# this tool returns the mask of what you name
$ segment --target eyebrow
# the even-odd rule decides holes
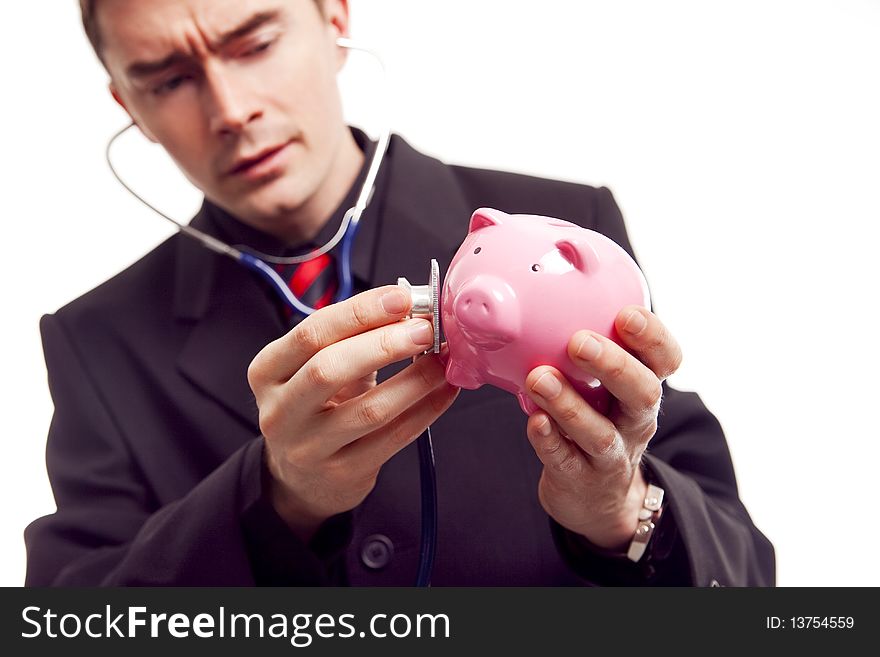
[[[270,10],[256,13],[235,28],[221,34],[215,45],[215,49],[221,49],[230,43],[269,23],[277,21],[280,15],[280,10]],[[191,60],[189,56],[178,51],[170,54],[162,59],[151,61],[140,61],[132,63],[126,70],[127,75],[132,78],[144,78],[163,71],[182,62]]]

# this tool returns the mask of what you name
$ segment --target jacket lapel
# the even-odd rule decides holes
[[[407,277],[412,284],[423,285],[429,283],[430,259],[437,259],[443,275],[458,247],[466,236],[472,208],[468,204],[451,169],[438,160],[419,153],[400,137],[394,135],[389,148],[389,175],[388,188],[382,209],[382,229],[377,245],[373,281],[374,286],[396,283],[399,276]]]
[[[232,260],[209,251],[191,238],[181,235],[178,242],[174,297],[174,310],[177,321],[193,325],[176,361],[178,370],[194,385],[221,404],[258,434],[258,410],[245,375],[251,360],[264,346],[286,332],[280,317],[253,274]],[[361,221],[376,221],[380,226],[372,268],[367,281],[371,287],[396,283],[398,277],[405,276],[414,284],[428,284],[430,259],[436,258],[444,273],[466,232],[471,211],[450,169],[437,160],[419,153],[396,134],[392,139],[383,166],[387,168],[387,180]],[[219,237],[204,204],[190,225]]]
[[[255,432],[259,433],[257,407],[246,376],[248,366],[255,355],[268,343],[279,337],[285,331],[280,318],[252,273],[229,258],[215,254],[188,237],[181,235],[179,241],[175,297],[175,312],[179,321],[192,323],[192,328],[178,356],[178,370],[193,384],[233,413]],[[215,236],[216,230],[208,219],[204,207],[190,224]]]

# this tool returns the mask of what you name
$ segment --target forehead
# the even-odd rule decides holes
[[[124,66],[134,59],[163,57],[176,50],[196,50],[213,42],[221,35],[236,28],[255,14],[266,12],[286,13],[294,2],[287,0],[98,0],[97,5],[97,21],[103,44],[103,55],[109,60]]]

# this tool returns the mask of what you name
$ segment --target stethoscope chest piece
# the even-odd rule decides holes
[[[412,302],[412,306],[409,317],[421,317],[432,321],[434,338],[432,351],[439,354],[440,348],[440,281],[439,266],[436,259],[432,259],[430,265],[429,279],[430,283],[426,285],[413,285],[404,277],[398,278],[397,284],[405,289],[410,295]]]

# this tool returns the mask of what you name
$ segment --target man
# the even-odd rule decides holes
[[[434,425],[440,513],[434,585],[557,585],[602,584],[766,585],[774,583],[774,552],[741,505],[723,432],[695,394],[671,390],[664,382],[682,358],[676,341],[649,309],[628,306],[617,316],[616,329],[630,351],[586,330],[572,335],[568,354],[577,365],[601,380],[615,399],[607,417],[595,412],[552,367],[531,371],[526,384],[539,409],[526,420],[513,396],[488,387],[462,395],[445,381],[441,359],[432,355],[408,362],[433,342],[426,320],[405,320],[410,300],[390,283],[399,275],[423,280],[431,256],[448,266],[472,209],[482,206],[562,217],[603,232],[633,254],[620,215],[608,190],[446,165],[416,152],[395,136],[358,236],[353,265],[360,294],[289,325],[271,295],[253,274],[182,236],[174,236],[121,274],[41,322],[55,407],[46,456],[59,511],[34,522],[27,530],[29,584],[88,585],[174,584],[191,585],[310,584],[407,585],[414,581],[418,555],[418,471],[413,440]],[[110,91],[146,136],[162,145],[207,199],[192,224],[223,239],[279,255],[332,236],[363,179],[365,156],[376,146],[344,125],[335,77],[346,56],[335,40],[349,33],[346,0],[81,0],[86,31],[111,77]],[[649,482],[665,490],[666,504],[645,554],[636,562],[626,557],[642,518]]]

